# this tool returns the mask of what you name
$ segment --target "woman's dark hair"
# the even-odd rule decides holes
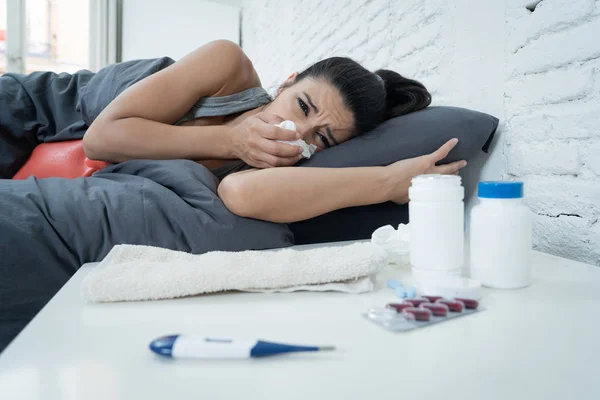
[[[345,104],[353,114],[356,128],[358,134],[366,133],[382,122],[387,119],[423,109],[431,103],[431,95],[422,83],[406,78],[393,71],[381,69],[372,73],[350,58],[342,57],[333,57],[318,62],[309,67],[297,76],[295,83],[305,78],[324,79],[336,88],[341,94]]]

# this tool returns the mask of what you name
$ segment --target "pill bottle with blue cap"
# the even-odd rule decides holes
[[[532,216],[530,210],[523,202],[523,182],[480,182],[478,186],[478,194],[479,204],[472,208],[470,220],[470,269],[472,278],[479,281],[482,285],[495,288],[506,289],[520,288],[530,285],[531,279]]]

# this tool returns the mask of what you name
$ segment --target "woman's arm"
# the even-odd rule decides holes
[[[390,200],[392,183],[385,167],[336,168],[282,167],[240,172],[226,177],[218,187],[218,194],[230,211],[241,216],[275,222],[288,223],[308,219],[340,208],[380,203]]]
[[[122,93],[103,110],[87,131],[83,143],[86,154],[89,158],[115,162],[133,158],[167,159],[171,158],[210,159],[220,158],[224,159],[235,158],[232,154],[228,127],[197,127],[193,126],[181,127],[172,125],[190,110],[201,97],[228,95],[253,86],[260,86],[260,82],[251,62],[237,45],[229,41],[219,40],[210,43],[198,49],[174,64],[152,75],[133,85]]]
[[[287,167],[245,171],[228,176],[219,184],[218,192],[225,205],[234,213],[241,216],[281,223],[289,223],[307,219],[341,208],[374,204],[391,201],[405,204],[408,200],[408,190],[412,177],[425,173],[434,173],[453,174],[466,165],[465,160],[436,167],[437,162],[445,158],[458,141],[454,138],[435,152],[424,156],[400,161],[386,167],[330,168]]]

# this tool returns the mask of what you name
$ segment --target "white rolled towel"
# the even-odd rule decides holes
[[[334,290],[357,293],[371,290],[372,286],[369,276],[386,265],[388,255],[379,246],[369,243],[355,243],[344,246],[331,246],[304,250],[286,249],[263,251],[226,252],[216,251],[198,255],[155,247],[135,245],[117,245],[109,253],[83,280],[81,291],[84,298],[91,302],[103,302],[149,300],[172,298],[229,290],[254,291],[292,291],[300,287],[304,290],[323,290],[320,285],[328,286],[327,290]],[[366,285],[357,286],[356,281],[363,278]]]

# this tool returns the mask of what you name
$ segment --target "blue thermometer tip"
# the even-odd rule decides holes
[[[250,353],[251,357],[259,357],[278,354],[284,353],[295,352],[324,351],[328,351],[335,350],[335,346],[303,346],[284,344],[262,341],[260,339],[252,349]]]

